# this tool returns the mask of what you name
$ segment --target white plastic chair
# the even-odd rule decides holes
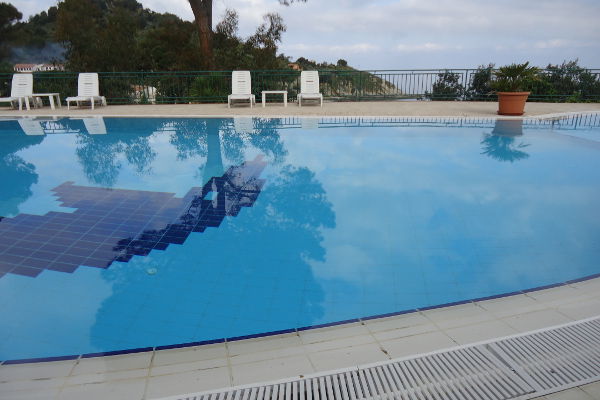
[[[9,97],[0,98],[0,102],[10,102],[12,106],[13,102],[18,102],[19,110],[22,110],[22,105],[24,101],[27,109],[30,110],[30,99],[33,103],[33,74],[14,74],[12,79],[11,92],[11,96]]]
[[[298,95],[298,103],[301,108],[303,100],[320,100],[320,105],[322,108],[323,102],[323,97],[321,93],[319,87],[319,76],[318,71],[301,71],[301,89]]]
[[[106,106],[106,98],[99,95],[99,81],[97,73],[80,73],[78,77],[78,95],[66,98],[68,109],[70,109],[70,102],[75,102],[79,105],[80,102],[90,102],[92,110],[94,109],[94,105],[96,101],[100,102],[104,106]]]
[[[247,100],[250,104],[251,109],[254,103],[255,105],[255,96],[251,92],[251,78],[250,71],[232,71],[232,94],[228,96],[228,108],[230,108],[233,101],[240,100]]]

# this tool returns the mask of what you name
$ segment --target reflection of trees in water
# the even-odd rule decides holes
[[[175,132],[170,138],[170,142],[177,150],[178,158],[183,160],[198,156],[211,158],[210,153],[221,153],[231,164],[239,164],[243,162],[245,149],[250,146],[258,149],[274,164],[279,164],[287,154],[277,130],[280,121],[276,119],[268,119],[252,118],[252,132],[237,131],[230,119],[185,119],[169,121],[167,123]]]
[[[522,142],[516,142],[514,137],[505,137],[492,134],[485,134],[483,140],[481,141],[483,153],[498,161],[506,161],[513,162],[523,160],[528,158],[529,154],[522,150],[530,145]]]
[[[150,146],[148,140],[152,132],[141,135],[134,135],[119,133],[112,133],[105,135],[94,135],[78,134],[76,154],[82,166],[86,177],[93,183],[108,187],[112,187],[116,182],[122,166],[119,156],[124,155],[129,164],[134,166],[138,174],[148,174],[151,170],[151,164],[156,155]]]
[[[243,209],[237,218],[227,217],[223,224],[215,229],[220,240],[206,245],[196,254],[177,252],[178,262],[167,260],[155,267],[159,270],[152,277],[154,287],[172,286],[174,281],[182,279],[182,263],[191,268],[189,279],[197,279],[192,285],[200,287],[202,282],[213,281],[234,303],[233,308],[246,306],[240,295],[244,288],[234,287],[227,279],[228,274],[265,277],[264,286],[281,287],[293,280],[285,271],[293,272],[298,291],[304,293],[297,306],[298,324],[307,325],[323,317],[324,294],[310,267],[311,261],[324,261],[326,251],[322,245],[322,229],[335,227],[335,214],[322,185],[308,168],[283,165],[275,177],[270,177],[253,207]],[[237,153],[244,154],[246,147],[255,146],[271,155],[271,159],[283,164],[287,153],[275,128],[270,126],[266,128],[266,138],[255,123],[256,134],[233,133],[230,127],[219,126],[221,134],[208,130],[194,134],[191,130],[182,137],[172,136],[171,141],[183,157],[202,154],[209,159],[210,135],[217,137],[224,154],[233,158]],[[103,272],[103,276],[112,286],[112,296],[104,301],[96,316],[96,323],[91,332],[91,337],[100,337],[103,327],[111,325],[120,330],[119,324],[113,324],[115,309],[123,312],[129,296],[134,292],[145,296],[153,293],[140,293],[146,289],[137,285],[149,283],[146,272],[147,264],[134,260],[127,264],[115,264]],[[190,305],[180,303],[174,293],[167,295],[162,294],[161,302],[169,303],[160,309],[172,309],[169,315],[156,316],[151,322],[141,319],[124,328],[135,330],[159,322],[161,318],[173,318],[176,322],[178,309]],[[216,304],[208,291],[196,290],[193,294],[194,308],[201,310],[207,307],[223,310],[224,316],[231,304]],[[141,346],[167,344],[186,340],[178,337],[161,337],[137,344]],[[244,313],[243,318],[264,322],[266,310],[259,307]],[[200,246],[207,233],[193,233],[190,239]],[[291,322],[289,326],[266,325],[264,330],[296,327]],[[211,322],[199,317],[195,323],[201,325]],[[286,306],[275,298],[271,306]],[[205,339],[200,332],[194,340]],[[226,331],[217,336],[231,336]],[[135,318],[135,310],[130,310],[131,316]],[[193,143],[200,145],[196,150]],[[103,346],[98,340],[97,346]]]
[[[15,153],[31,146],[39,144],[43,141],[43,136],[27,136],[22,134],[18,126],[15,121],[14,129],[0,132],[0,178],[2,181],[2,189],[0,192],[0,216],[13,215],[17,214],[19,205],[25,201],[32,195],[31,186],[38,181],[38,175],[33,164],[27,162]]]
[[[521,141],[517,142],[516,137],[523,136],[523,120],[505,120],[497,119],[495,125],[494,129],[491,133],[485,134],[481,142],[483,153],[498,161],[506,161],[513,162],[529,158],[529,154],[522,150],[530,145]]]
[[[157,132],[172,132],[168,141],[176,148],[178,160],[184,160],[196,157],[206,158],[206,165],[201,165],[200,169],[205,180],[213,176],[219,176],[224,170],[222,156],[231,164],[241,164],[244,160],[244,152],[248,146],[259,149],[273,163],[278,164],[287,153],[283,146],[276,128],[280,120],[264,119],[253,119],[254,132],[261,132],[260,136],[252,132],[237,132],[230,120],[213,118],[205,119],[148,119],[135,121],[135,132],[131,132],[131,119],[105,119],[108,135],[98,135],[78,134],[76,154],[86,176],[93,183],[111,188],[116,182],[122,167],[121,156],[124,156],[128,163],[133,166],[138,174],[147,174],[151,172],[151,165],[156,156],[149,143],[149,137]],[[83,122],[76,120],[64,120],[64,124],[76,130]]]

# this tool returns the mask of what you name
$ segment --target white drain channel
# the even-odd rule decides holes
[[[556,327],[432,353],[380,363],[269,383],[240,386],[221,390],[169,397],[162,400],[351,400],[367,399],[438,400],[492,400],[529,399],[592,382],[600,378],[600,316]]]

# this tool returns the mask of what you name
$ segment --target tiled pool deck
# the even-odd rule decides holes
[[[476,117],[492,117],[497,116],[497,102],[452,102],[406,101],[382,102],[346,102],[324,103],[323,107],[313,106],[298,107],[294,102],[285,107],[278,103],[263,108],[259,106],[252,108],[245,106],[238,106],[228,109],[226,104],[139,105],[127,105],[90,108],[77,109],[76,107],[69,110],[65,107],[53,111],[48,107],[26,111],[11,110],[7,107],[0,107],[0,116],[77,116],[91,115],[112,116],[132,115],[141,116],[162,116],[166,117],[183,116],[268,116],[272,117],[279,116],[453,116]],[[525,116],[536,116],[559,113],[593,111],[600,111],[600,103],[527,103]]]
[[[552,288],[493,299],[316,329],[266,337],[177,349],[150,351],[131,354],[60,361],[0,366],[0,399],[148,399],[291,377],[385,360],[461,345],[551,326],[600,315],[600,277]],[[281,116],[285,115],[332,116],[356,115],[365,116],[494,116],[497,105],[493,103],[439,102],[378,102],[374,103],[326,103],[323,108],[311,107],[281,106],[227,109],[225,105],[139,106],[110,106],[92,111],[88,109],[67,111],[65,107],[52,113],[48,108],[28,112],[0,109],[0,116],[31,115],[130,115],[207,116],[248,115]],[[528,116],[553,114],[566,112],[600,111],[600,104],[556,104],[532,103],[527,106]],[[598,382],[542,398],[549,399],[600,399],[600,383]]]

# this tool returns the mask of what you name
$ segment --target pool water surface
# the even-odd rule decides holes
[[[199,342],[301,328],[510,293],[600,274],[600,115],[591,115],[555,121],[530,120],[410,119],[273,119],[111,118],[0,120],[0,361],[97,353]]]

